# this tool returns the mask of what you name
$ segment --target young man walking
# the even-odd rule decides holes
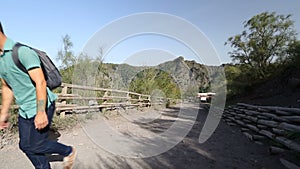
[[[62,144],[55,141],[48,140],[48,135],[52,118],[55,110],[55,101],[57,96],[47,88],[45,78],[40,63],[39,57],[34,51],[27,47],[21,46],[18,51],[19,59],[29,73],[25,73],[16,66],[12,58],[12,50],[15,42],[5,36],[2,26],[0,21],[0,76],[2,84],[2,105],[0,117],[0,129],[6,129],[9,125],[8,119],[9,117],[9,109],[14,97],[19,107],[19,115],[18,119],[20,143],[19,144],[20,149],[25,153],[36,169],[50,169],[50,164],[45,154],[59,154],[64,156],[64,169],[68,169],[72,168],[76,154],[76,151],[73,147]]]

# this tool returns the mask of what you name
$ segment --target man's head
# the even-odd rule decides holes
[[[0,23],[0,31],[3,35],[4,33],[3,28],[1,22]]]

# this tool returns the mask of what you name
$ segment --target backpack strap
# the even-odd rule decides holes
[[[16,66],[25,73],[27,74],[28,72],[26,68],[24,66],[20,61],[19,59],[18,52],[19,47],[23,46],[27,46],[20,43],[16,43],[13,48],[12,51],[12,58]]]

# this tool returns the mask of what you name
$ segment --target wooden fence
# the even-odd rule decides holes
[[[278,153],[287,151],[292,152],[300,153],[300,109],[296,108],[275,107],[267,106],[257,106],[246,104],[240,103],[233,106],[231,106],[225,109],[223,116],[228,125],[235,126],[237,125],[241,127],[241,130],[246,137],[254,141],[259,144],[265,143],[270,145],[270,153]]]
[[[61,93],[58,93],[57,107],[56,111],[59,113],[70,112],[77,112],[97,110],[110,109],[117,108],[122,107],[120,108],[141,107],[147,107],[151,106],[151,96],[137,93],[133,92],[119,90],[94,87],[83,86],[70,84],[63,83]],[[163,102],[163,100],[160,100],[161,105]]]
[[[150,95],[147,95],[128,91],[124,91],[115,89],[110,89],[94,87],[69,84],[63,83],[58,91],[61,91],[57,93],[58,97],[56,104],[56,111],[58,114],[65,115],[65,113],[77,113],[95,111],[100,111],[108,109],[113,109],[120,108],[124,109],[131,108],[136,108],[147,107],[159,105],[159,106],[164,105],[168,102],[174,102],[174,99],[168,98],[158,97],[154,97]],[[12,105],[11,108],[16,109],[19,107],[15,105]]]

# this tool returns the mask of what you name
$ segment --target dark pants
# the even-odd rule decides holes
[[[19,135],[20,139],[19,146],[21,150],[25,153],[35,167],[37,169],[50,169],[50,165],[48,160],[46,156],[44,155],[49,154],[58,154],[63,156],[67,156],[72,152],[72,148],[63,144],[59,143],[55,141],[48,140],[48,135],[55,108],[55,103],[52,103],[48,109],[47,110],[49,125],[45,128],[43,130],[39,130],[35,129],[34,120],[35,117],[29,119],[25,119],[20,116],[19,116],[18,120],[19,126]]]

